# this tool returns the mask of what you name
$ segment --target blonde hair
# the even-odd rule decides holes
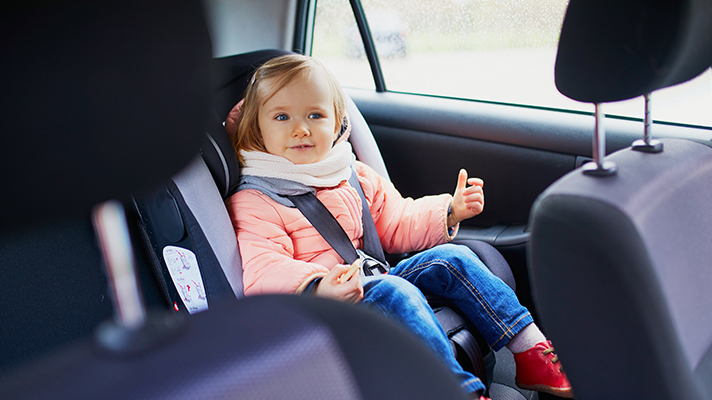
[[[306,56],[294,54],[277,57],[268,61],[258,68],[246,90],[242,111],[237,122],[237,132],[232,137],[233,145],[238,155],[239,162],[244,164],[239,150],[267,152],[259,126],[258,117],[260,108],[280,90],[298,78],[302,78],[318,71],[324,73],[332,93],[337,124],[334,129],[339,128],[347,115],[345,97],[343,90],[335,77],[317,60]]]

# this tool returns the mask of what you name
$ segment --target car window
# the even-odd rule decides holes
[[[374,79],[365,52],[353,12],[348,0],[321,0],[317,2],[312,42],[311,55],[323,62],[336,76],[344,87],[350,87],[368,89],[375,89]]]
[[[387,90],[392,91],[568,110],[593,112],[593,105],[574,101],[559,93],[554,83],[554,69],[558,39],[568,0],[361,0],[376,48]],[[374,81],[348,0],[318,0],[314,28],[312,55],[322,60],[337,76],[345,87],[374,89]],[[712,74],[709,69],[705,73],[686,83],[655,92],[651,95],[653,120],[712,127]],[[643,119],[644,103],[641,97],[633,100],[604,104],[605,114]]]

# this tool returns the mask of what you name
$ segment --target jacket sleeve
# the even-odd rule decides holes
[[[452,198],[449,194],[422,197],[417,199],[403,198],[390,181],[382,178],[373,169],[357,161],[356,166],[358,175],[370,208],[384,251],[391,253],[401,253],[423,250],[452,240],[456,234],[458,226],[449,234],[447,227],[447,214]]]
[[[325,276],[329,271],[324,266],[295,259],[292,239],[288,235],[280,214],[276,209],[276,204],[267,196],[255,190],[244,190],[238,192],[227,200],[226,204],[236,233],[242,260],[244,291],[246,295],[274,293],[292,294],[301,292],[313,279]]]

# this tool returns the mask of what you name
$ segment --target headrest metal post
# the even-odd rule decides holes
[[[136,329],[142,326],[146,320],[145,308],[138,285],[135,262],[123,206],[117,201],[108,201],[95,206],[92,215],[94,229],[97,235],[105,263],[110,287],[112,291],[117,323],[127,329]]]
[[[644,125],[643,138],[635,141],[632,145],[632,149],[638,151],[650,153],[658,153],[663,151],[663,145],[661,141],[652,139],[650,134],[652,125],[651,110],[651,93],[644,94],[645,104]]]
[[[596,176],[606,176],[615,175],[617,168],[613,162],[604,160],[606,151],[605,134],[604,122],[605,116],[602,110],[602,105],[599,103],[595,103],[595,130],[593,138],[593,161],[586,164],[582,167],[584,174]]]
[[[130,355],[142,354],[158,345],[165,342],[182,331],[184,316],[178,313],[162,312],[147,313],[137,278],[136,265],[123,205],[119,201],[111,200],[95,206],[92,212],[93,225],[99,241],[105,264],[109,285],[112,291],[115,313],[114,318],[99,324],[94,334],[98,349],[109,354]]]

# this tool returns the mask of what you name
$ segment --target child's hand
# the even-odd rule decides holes
[[[462,168],[459,172],[457,185],[451,205],[451,212],[447,220],[448,227],[451,227],[464,220],[475,216],[482,212],[484,207],[484,196],[483,189],[484,181],[478,178],[469,178],[466,170]],[[467,184],[472,185],[467,188]]]
[[[354,271],[352,275],[342,283],[342,275],[346,274],[350,267],[359,267],[361,263],[360,259],[354,262],[351,266],[345,265],[337,265],[321,280],[316,289],[315,294],[319,296],[332,298],[350,303],[356,303],[362,300],[364,292],[360,278],[361,274],[358,270]]]

